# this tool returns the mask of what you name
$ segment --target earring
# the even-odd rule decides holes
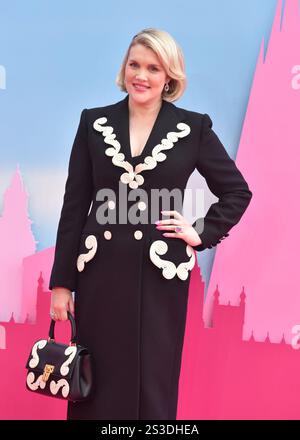
[[[169,86],[167,82],[164,87],[164,89],[167,93],[169,90]]]

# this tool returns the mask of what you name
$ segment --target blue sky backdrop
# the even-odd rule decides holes
[[[177,40],[184,52],[188,85],[184,95],[174,105],[210,115],[214,123],[213,127],[231,156],[235,158],[261,42],[268,40],[278,0],[171,0],[146,2],[121,0],[110,2],[91,0],[82,1],[28,0],[0,1],[0,65],[4,67],[6,74],[6,89],[0,89],[0,203],[2,212],[4,190],[9,185],[12,175],[19,164],[24,184],[29,196],[29,217],[33,220],[32,229],[38,242],[37,251],[55,244],[56,231],[61,207],[70,151],[82,109],[107,105],[120,100],[125,96],[115,85],[115,79],[123,57],[133,35],[145,27],[156,27],[166,30]]]

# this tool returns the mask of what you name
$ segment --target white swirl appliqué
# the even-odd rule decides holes
[[[112,146],[105,150],[105,155],[112,157],[112,163],[116,166],[124,168],[127,172],[124,173],[119,177],[123,184],[128,184],[131,189],[135,189],[144,183],[144,178],[140,173],[146,170],[150,170],[156,167],[158,163],[163,161],[168,157],[161,151],[171,149],[178,140],[186,136],[192,131],[188,124],[182,122],[177,124],[177,128],[182,131],[178,132],[168,132],[166,138],[162,139],[160,144],[158,144],[153,148],[151,156],[146,156],[143,162],[136,165],[135,168],[127,161],[125,161],[125,157],[123,153],[120,153],[121,145],[119,141],[116,138],[113,127],[104,125],[107,121],[107,117],[100,117],[94,121],[93,125],[94,129],[102,134],[104,138],[104,142]]]
[[[40,375],[36,381],[35,380],[35,376],[33,372],[29,372],[27,376],[26,381],[28,386],[31,390],[35,391],[39,388],[44,389],[47,383],[42,380],[43,374]]]
[[[53,395],[56,395],[60,389],[61,387],[62,396],[66,398],[68,396],[70,389],[69,384],[65,379],[61,379],[56,382],[53,379],[50,383],[50,390]]]
[[[86,238],[85,243],[85,247],[90,250],[86,253],[83,253],[78,256],[77,261],[77,268],[79,272],[82,272],[84,268],[86,263],[92,259],[95,255],[97,250],[97,240],[96,236],[92,235],[90,235]]]
[[[167,279],[172,279],[177,275],[179,279],[184,280],[188,278],[189,271],[193,268],[196,260],[194,250],[190,245],[186,244],[186,252],[190,260],[181,263],[177,266],[171,261],[162,259],[160,256],[166,254],[168,250],[168,244],[162,240],[156,240],[151,244],[149,252],[151,261],[159,268],[162,269],[162,275]]]
[[[32,357],[29,363],[29,367],[31,368],[35,368],[39,363],[39,356],[37,350],[40,350],[44,348],[47,344],[47,340],[40,340],[36,342],[32,348],[32,352],[31,353]]]
[[[72,362],[77,352],[77,347],[75,346],[70,346],[65,350],[64,354],[67,356],[69,356],[67,360],[61,365],[60,369],[60,373],[64,376],[66,376],[69,372],[69,366]]]

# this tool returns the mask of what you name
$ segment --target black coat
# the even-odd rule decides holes
[[[89,401],[68,404],[68,419],[144,419],[176,419],[178,386],[185,326],[190,272],[195,263],[196,252],[184,240],[162,236],[163,231],[156,230],[155,220],[166,218],[160,214],[151,219],[150,189],[179,189],[182,193],[191,174],[196,167],[206,180],[210,189],[219,199],[208,211],[203,221],[193,223],[202,240],[202,244],[193,248],[200,251],[216,245],[240,219],[249,204],[252,194],[244,178],[212,129],[212,121],[208,115],[186,110],[164,101],[142,154],[132,158],[129,143],[129,123],[128,94],[123,100],[108,106],[83,110],[71,154],[62,210],[58,227],[54,260],[49,287],[62,286],[75,292],[75,316],[78,332],[78,343],[88,347],[94,356],[96,383],[94,395]],[[140,198],[134,197],[125,209],[118,206],[120,190],[137,195],[142,188],[150,198],[136,208],[149,219],[133,225],[120,220],[119,214],[126,214]],[[103,207],[107,215],[116,216],[116,223],[99,224]],[[113,192],[103,201],[97,191],[109,187]],[[177,209],[172,205],[164,209]]]

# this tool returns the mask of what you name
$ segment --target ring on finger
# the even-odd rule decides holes
[[[183,231],[183,227],[178,225],[178,226],[175,227],[175,232],[180,233],[184,232]]]

